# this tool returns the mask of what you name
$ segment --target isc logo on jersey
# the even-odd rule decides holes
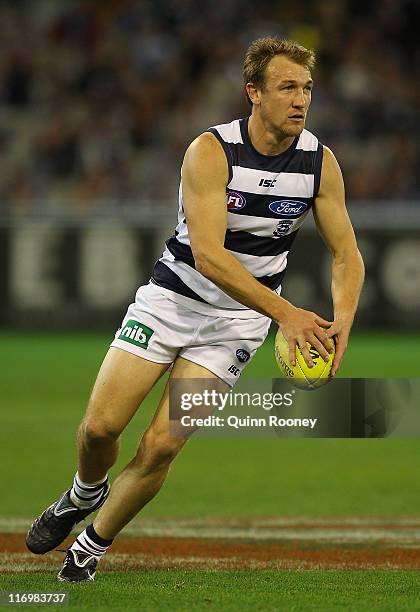
[[[245,198],[239,193],[231,191],[226,194],[227,196],[227,207],[229,211],[234,211],[242,209],[245,206],[246,202]]]
[[[280,216],[284,216],[288,218],[296,218],[300,216],[305,212],[309,205],[301,201],[293,201],[281,200],[279,201],[274,201],[269,204],[269,209],[274,213]]]

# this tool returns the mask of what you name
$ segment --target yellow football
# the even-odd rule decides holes
[[[295,386],[299,388],[308,390],[315,389],[327,383],[331,380],[331,370],[335,352],[335,344],[332,338],[330,341],[333,350],[329,357],[326,363],[315,348],[307,342],[307,344],[314,366],[311,368],[307,365],[300,349],[296,346],[296,365],[294,366],[290,363],[289,356],[289,349],[288,344],[280,328],[276,334],[275,343],[275,355],[278,366],[284,378],[287,378]]]

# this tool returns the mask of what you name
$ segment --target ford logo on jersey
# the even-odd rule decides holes
[[[243,196],[239,193],[231,191],[227,193],[227,207],[229,211],[233,211],[242,209],[245,206],[246,202],[245,197]]]
[[[274,213],[281,216],[285,216],[289,218],[296,218],[300,216],[305,212],[308,207],[308,204],[300,201],[279,200],[281,201],[274,201],[269,204],[269,209]]]

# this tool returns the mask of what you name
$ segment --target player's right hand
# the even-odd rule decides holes
[[[332,350],[330,341],[326,331],[332,324],[315,313],[290,305],[291,307],[283,319],[278,322],[284,336],[288,342],[289,350],[289,359],[292,366],[296,365],[296,345],[300,348],[302,354],[308,367],[313,367],[313,362],[308,347],[306,343],[308,342],[316,349],[323,359],[327,362],[329,358],[329,354]]]

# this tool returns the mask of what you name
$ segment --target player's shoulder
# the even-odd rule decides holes
[[[215,135],[206,131],[199,135],[191,142],[186,151],[185,158],[203,159],[203,161],[216,158],[223,156],[223,150]]]
[[[220,140],[224,140],[222,141],[229,144],[243,144],[243,139],[241,129],[241,119],[236,119],[228,123],[219,124],[208,128],[205,133],[210,133]]]
[[[332,159],[336,159],[336,157],[330,147],[324,144],[323,145],[323,153],[325,158],[332,160]]]
[[[219,175],[226,185],[228,174],[228,168],[226,156],[222,146],[214,134],[206,131],[201,134],[193,140],[187,149],[184,158],[181,170],[181,174],[183,178],[188,175],[197,177],[199,176],[206,177],[210,175],[215,178]]]
[[[199,149],[220,152],[220,144],[223,147],[230,144],[243,144],[243,139],[241,129],[241,123],[242,119],[235,119],[228,123],[218,124],[207,128],[205,131],[192,141],[187,150],[192,151]]]
[[[326,145],[323,145],[323,161],[322,168],[324,173],[331,171],[335,172],[340,169],[340,167],[337,159],[331,148]]]
[[[186,153],[186,158],[198,158],[209,161],[215,161],[219,160],[225,165],[226,159],[224,151],[224,144],[229,143],[242,142],[239,120],[232,121],[232,122],[218,125],[208,128],[193,140],[188,147]]]
[[[320,189],[319,191],[320,195],[328,195],[328,193],[336,193],[338,189],[343,183],[343,178],[340,166],[332,150],[327,146],[323,144],[323,152],[320,185]]]

